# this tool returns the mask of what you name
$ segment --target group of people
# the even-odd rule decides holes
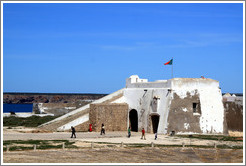
[[[75,139],[76,137],[76,133],[75,135],[76,132],[74,127],[72,125],[71,128],[72,133],[71,138],[73,138],[73,135]],[[102,123],[101,127],[101,131],[100,135],[104,134],[105,136],[105,127],[103,123]],[[146,140],[145,134],[145,130],[146,129],[142,128],[142,134],[141,139],[145,139]],[[131,129],[129,126],[128,131],[128,138],[132,137],[131,136]],[[92,126],[90,123],[89,127],[90,125],[89,129],[90,133],[92,130]],[[155,141],[157,138],[157,131],[155,134]]]
[[[72,133],[71,138],[74,138],[72,137],[76,138],[76,133],[75,135],[76,131],[75,129],[72,125],[71,127],[71,131]],[[100,135],[104,134],[105,136],[105,129],[104,124],[102,124],[101,129],[101,134]],[[89,125],[89,130],[87,131],[92,132],[92,124]]]
[[[146,140],[145,134],[145,130],[146,129],[142,128],[142,134],[141,139],[145,139]],[[128,131],[128,138],[130,138],[131,134],[131,128],[129,126]],[[157,138],[157,131],[155,134],[155,141]]]

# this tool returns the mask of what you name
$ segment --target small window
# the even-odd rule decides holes
[[[193,103],[193,113],[198,113],[198,103]]]

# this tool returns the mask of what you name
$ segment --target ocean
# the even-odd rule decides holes
[[[16,112],[14,113],[22,112],[29,113],[27,112],[32,112],[33,104],[3,104],[3,113]]]

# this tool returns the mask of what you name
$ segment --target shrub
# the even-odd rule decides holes
[[[56,116],[46,116],[42,117],[36,116],[31,116],[26,118],[20,117],[11,116],[9,117],[4,117],[3,120],[3,126],[15,127],[18,126],[32,127],[36,127],[42,124],[52,120],[58,117]]]

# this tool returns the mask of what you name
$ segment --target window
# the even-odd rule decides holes
[[[198,103],[193,103],[193,113],[198,113]]]

